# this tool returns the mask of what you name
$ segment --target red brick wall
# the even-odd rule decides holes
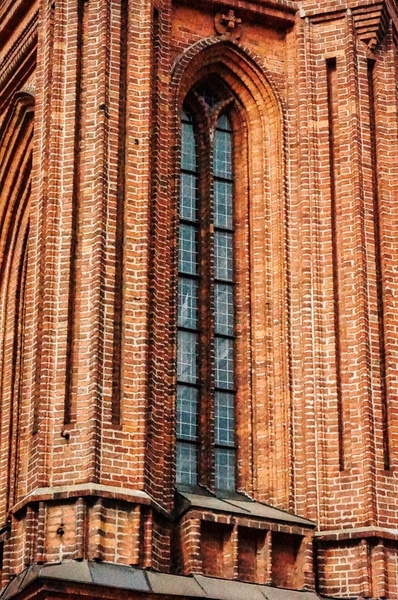
[[[238,252],[237,331],[237,423],[239,488],[258,499],[317,521],[316,559],[319,590],[328,595],[398,596],[395,576],[397,549],[397,456],[397,229],[398,225],[397,4],[351,0],[294,3],[286,1],[264,4],[233,0],[228,5],[243,22],[223,39],[214,28],[214,14],[227,8],[214,0],[201,3],[140,0],[39,1],[4,1],[0,9],[0,251],[1,355],[0,528],[4,541],[4,581],[33,561],[86,557],[169,570],[172,526],[167,516],[173,508],[174,464],[176,225],[179,109],[189,88],[205,74],[218,73],[236,99],[238,157],[236,199]],[[180,524],[185,573],[198,566],[185,547],[197,535]],[[235,555],[230,576],[239,576],[239,558]],[[21,256],[29,219],[25,268]],[[306,557],[304,581],[311,578]]]

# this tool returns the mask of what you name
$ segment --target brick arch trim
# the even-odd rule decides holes
[[[197,76],[198,70],[204,66],[219,61],[230,67],[238,76],[243,70],[250,75],[254,87],[262,89],[275,106],[275,110],[280,113],[280,117],[284,118],[286,110],[285,105],[273,76],[265,64],[264,60],[239,42],[227,40],[223,38],[213,36],[198,41],[187,48],[182,55],[178,56],[172,67],[172,85],[177,91],[177,96],[181,98],[185,97],[184,91],[188,90],[193,84]]]
[[[30,193],[32,162],[34,98],[30,93],[20,92],[15,94],[0,129],[0,188],[2,192],[0,204],[0,412],[2,416],[0,423],[0,522],[5,522],[9,510],[16,499],[16,475],[19,459],[19,438],[21,415],[21,403],[25,301],[25,288],[27,273]]]
[[[25,91],[19,91],[14,97],[0,129],[0,187],[2,194],[0,205],[0,266],[3,262],[5,249],[4,247],[9,221],[16,206],[25,171],[23,166],[29,157],[28,147],[31,155],[32,147],[34,98],[32,94]]]
[[[241,388],[248,387],[240,406],[241,430],[246,432],[237,443],[242,449],[240,487],[259,500],[276,504],[283,508],[289,508],[291,458],[289,434],[291,417],[288,342],[289,325],[287,255],[287,189],[285,173],[286,139],[285,107],[272,76],[267,70],[262,60],[238,43],[221,38],[211,37],[199,41],[188,48],[174,63],[172,74],[174,130],[175,148],[179,149],[179,114],[185,98],[192,87],[206,75],[217,74],[231,90],[240,103],[241,128],[243,144],[247,149],[247,190],[242,188],[239,203],[249,208],[240,209],[242,220],[246,220],[246,239],[250,245],[250,260],[246,257],[246,270],[251,270],[251,282],[246,289],[252,299],[250,323],[242,324],[243,334],[240,339],[249,339],[247,343],[242,342],[242,355],[256,365],[255,373],[249,368],[242,366],[242,383],[252,377],[252,384],[243,383]],[[174,206],[178,204],[178,173],[174,170],[175,188],[173,192]],[[259,342],[257,331],[267,332]],[[179,165],[178,149],[174,164]],[[253,294],[252,284],[257,288]]]

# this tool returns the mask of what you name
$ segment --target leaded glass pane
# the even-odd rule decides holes
[[[186,173],[181,173],[180,194],[180,218],[192,221],[197,221],[197,177],[194,175]]]
[[[234,334],[234,292],[232,284],[221,284],[217,283],[215,286],[215,332],[218,334],[233,336]]]
[[[197,328],[198,314],[198,284],[196,280],[180,277],[179,284],[178,323],[179,327],[184,327],[193,329]]]
[[[181,165],[182,169],[195,172],[197,168],[196,143],[194,132],[193,125],[194,124],[190,123],[182,122],[181,143]]]
[[[198,374],[200,366],[198,322],[202,305],[198,298],[214,289],[214,297],[203,298],[203,302],[214,302],[215,332],[208,331],[210,347],[214,343],[214,362],[212,366],[216,389],[214,399],[214,430],[216,447],[215,456],[216,488],[227,490],[235,490],[235,470],[236,466],[235,443],[234,368],[234,336],[233,231],[232,133],[229,118],[225,114],[219,117],[214,137],[212,172],[214,196],[210,199],[210,189],[204,190],[204,195],[214,204],[214,246],[209,249],[208,257],[214,254],[214,271],[206,255],[200,272],[208,270],[207,277],[199,278],[199,240],[202,232],[198,217],[198,189],[202,182],[202,174],[198,170],[197,147],[192,114],[182,113],[181,153],[181,176],[179,212],[181,220],[179,231],[179,269],[177,371],[178,384],[177,389],[177,484],[197,485],[197,472],[199,424],[198,414],[199,406]],[[210,108],[219,103],[219,98],[206,89],[199,89],[199,93]],[[214,278],[214,287],[208,284],[209,277]]]
[[[179,239],[179,269],[182,273],[191,274],[196,274],[197,270],[197,263],[198,259],[197,252],[197,232],[196,227],[184,224],[180,224]]]
[[[227,131],[231,132],[231,126],[230,121],[227,115],[225,114],[224,114],[220,116],[217,122],[217,128],[223,129]]]
[[[214,236],[215,246],[214,250],[215,260],[215,278],[223,280],[232,281],[233,279],[233,237],[231,233],[222,231],[216,231]]]
[[[233,340],[226,338],[221,338],[215,337],[215,384],[217,388],[234,389],[234,354],[233,347],[234,343]]]
[[[197,482],[197,450],[196,445],[182,442],[177,442],[176,471],[176,479],[177,483],[189,485],[195,485]]]
[[[215,452],[215,484],[217,489],[231,491],[235,490],[235,483],[236,455],[235,450],[231,449],[217,448]]]
[[[196,388],[179,385],[177,389],[177,438],[195,441],[197,439],[198,431],[197,421],[198,413],[198,392]]]
[[[178,381],[190,383],[196,383],[197,379],[197,361],[198,339],[198,335],[195,333],[184,331],[178,331],[177,374]]]
[[[233,394],[225,392],[216,392],[215,397],[215,443],[226,446],[234,446],[235,442],[235,427],[234,404],[235,399]]]
[[[220,177],[228,179],[232,179],[232,144],[231,133],[223,131],[216,130],[214,140],[214,160],[213,169],[215,177]]]
[[[233,215],[232,196],[233,186],[231,182],[216,180],[214,182],[214,220],[215,226],[232,229],[233,225]]]

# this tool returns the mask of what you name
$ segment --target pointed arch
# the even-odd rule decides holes
[[[263,116],[267,115],[279,129],[278,134],[283,137],[282,128],[285,118],[286,109],[273,74],[269,72],[262,58],[255,55],[251,50],[236,42],[229,41],[219,37],[211,37],[199,41],[192,45],[180,56],[176,60],[172,68],[172,85],[175,93],[174,106],[180,109],[181,103],[192,86],[208,73],[219,73],[221,77],[226,77],[231,83],[232,88],[243,99],[246,91],[256,105],[258,110]],[[235,85],[231,82],[235,80]]]
[[[224,87],[234,100],[236,180],[237,296],[237,414],[238,487],[262,501],[271,502],[288,508],[291,466],[289,437],[291,409],[290,404],[288,324],[286,203],[287,191],[285,185],[285,108],[277,87],[262,61],[238,43],[218,38],[207,38],[191,46],[174,64],[172,81],[174,118],[175,148],[180,148],[180,113],[185,99],[191,90],[203,80]],[[176,170],[174,180],[173,199],[178,213],[179,184]],[[180,158],[177,149],[174,163],[179,166]]]
[[[15,501],[15,489],[18,466],[18,441],[22,379],[24,324],[29,226],[29,212],[31,185],[34,99],[30,93],[21,92],[15,95],[0,130],[0,513],[0,521],[4,522],[11,504]]]

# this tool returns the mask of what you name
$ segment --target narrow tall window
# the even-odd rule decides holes
[[[232,133],[229,120],[226,115],[222,115],[218,120],[214,138],[214,155],[213,164],[214,186],[214,253],[215,337],[215,397],[214,406],[215,428],[215,480],[217,489],[235,489],[235,442],[234,389],[235,385],[234,362],[234,263],[233,203],[232,154]]]
[[[187,484],[197,484],[198,445],[199,441],[198,420],[199,394],[200,388],[198,362],[199,346],[199,287],[200,283],[199,266],[198,239],[200,227],[198,209],[198,188],[197,151],[192,114],[183,113],[182,125],[180,201],[179,250],[178,266],[179,272],[178,309],[177,406],[177,482]]]
[[[229,116],[225,111],[226,102],[221,102],[210,91],[195,92],[194,110],[187,107],[182,116],[179,246],[179,281],[177,363],[177,483],[191,485],[201,483],[222,490],[234,490],[236,465],[235,430],[235,381],[234,302],[233,155],[233,133]]]

